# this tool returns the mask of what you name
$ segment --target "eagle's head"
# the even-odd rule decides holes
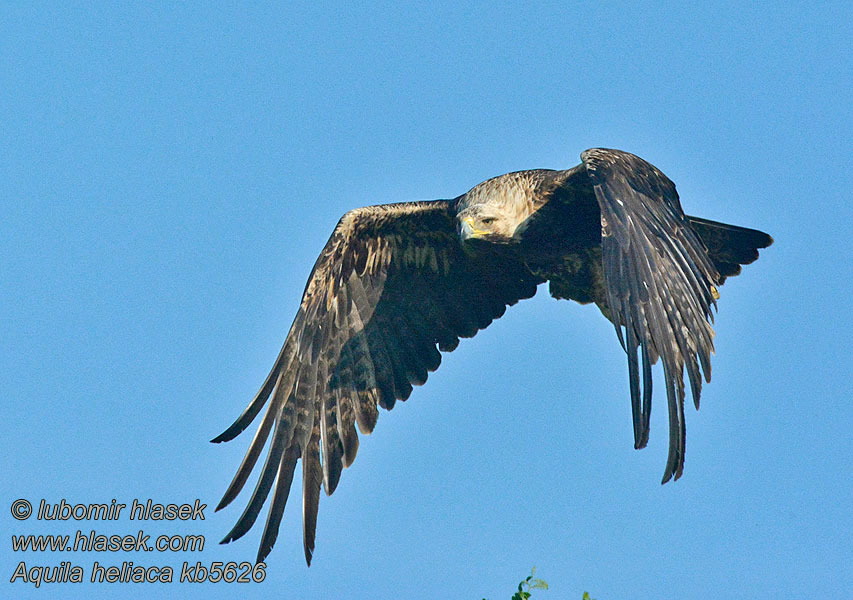
[[[461,241],[465,243],[477,240],[500,244],[516,243],[519,226],[534,212],[534,199],[536,195],[538,182],[525,173],[509,173],[486,181],[476,186],[459,198],[457,205],[457,225]]]
[[[499,207],[488,204],[475,204],[457,214],[458,230],[463,243],[473,240],[480,240],[495,243],[512,243],[516,225]]]

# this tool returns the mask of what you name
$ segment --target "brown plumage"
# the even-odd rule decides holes
[[[647,445],[652,388],[651,365],[661,358],[670,417],[670,450],[663,481],[681,476],[684,459],[684,367],[698,408],[701,389],[700,367],[709,382],[713,338],[711,306],[716,304],[717,286],[758,257],[757,249],[769,246],[773,240],[765,233],[683,215],[674,184],[653,166],[629,153],[595,148],[582,153],[583,164],[565,171],[539,170],[517,172],[490,179],[455,199],[370,206],[350,211],[339,222],[313,268],[293,324],[269,376],[246,410],[214,442],[228,441],[243,431],[267,403],[266,411],[244,459],[216,510],[230,504],[245,484],[271,434],[272,442],[248,506],[222,543],[239,538],[252,527],[271,490],[273,495],[257,558],[260,563],[273,548],[297,461],[302,458],[303,544],[308,565],[313,554],[320,486],[330,495],[336,488],[343,468],[353,463],[359,442],[356,426],[364,435],[374,430],[379,408],[390,409],[441,364],[441,353],[455,350],[460,338],[471,337],[503,314],[506,307],[535,294],[537,285],[548,280],[551,296],[595,303],[614,325],[627,356],[636,448]]]

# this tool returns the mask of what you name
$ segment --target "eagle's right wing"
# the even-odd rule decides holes
[[[352,463],[359,445],[355,425],[364,433],[372,432],[378,416],[377,404],[389,410],[397,399],[403,400],[439,366],[441,351],[453,351],[461,337],[471,337],[504,313],[506,306],[535,294],[537,281],[522,264],[488,252],[473,258],[463,251],[457,232],[454,201],[432,201],[367,207],[348,212],[340,221],[318,259],[308,281],[301,304],[278,359],[258,394],[236,421],[213,442],[229,441],[245,429],[272,397],[244,459],[217,509],[228,505],[244,486],[272,430],[272,443],[256,487],[246,509],[222,543],[238,539],[252,527],[271,489],[273,496],[257,559],[260,563],[275,543],[297,460],[303,458],[303,540],[306,562],[311,563],[321,482],[328,495],[334,491],[343,468]]]

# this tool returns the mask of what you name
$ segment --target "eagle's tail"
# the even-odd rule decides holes
[[[726,277],[738,275],[741,271],[741,265],[749,264],[759,258],[758,249],[770,246],[773,242],[773,238],[767,234],[757,230],[726,224],[691,216],[687,216],[688,221],[707,247],[711,259],[721,276],[720,283],[724,281]]]

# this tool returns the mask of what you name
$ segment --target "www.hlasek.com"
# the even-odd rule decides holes
[[[34,565],[20,560],[11,576],[10,583],[25,583],[38,587],[46,583],[154,583],[195,583],[206,582],[243,583],[264,581],[266,575],[264,563],[184,561],[180,566],[160,565],[137,565],[132,560],[110,565],[95,560],[87,571],[84,566],[67,561],[51,565]],[[109,503],[73,504],[64,499],[54,504],[41,499],[35,511],[33,506],[26,498],[13,501],[11,508],[12,516],[20,522],[34,516],[40,521],[74,522],[87,521],[117,521],[124,518],[130,521],[163,522],[204,520],[204,511],[207,505],[197,499],[191,504],[161,504],[148,500],[133,499],[130,506],[112,499]],[[108,535],[92,529],[78,529],[72,534],[12,535],[13,552],[202,552],[206,541],[203,535],[155,535],[154,539],[143,530],[124,535]]]

